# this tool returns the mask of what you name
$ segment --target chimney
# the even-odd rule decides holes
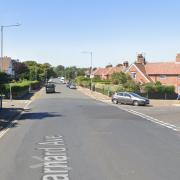
[[[124,61],[123,64],[124,68],[128,68],[129,64],[128,61]]]
[[[145,57],[141,54],[138,54],[136,62],[137,63],[145,65],[146,63]]]
[[[180,53],[178,53],[176,57],[176,62],[180,63]]]

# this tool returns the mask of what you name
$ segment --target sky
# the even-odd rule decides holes
[[[88,0],[32,0],[28,1],[22,0],[0,0],[0,25],[7,25],[21,23],[20,27],[4,28],[4,55],[23,61],[28,60],[35,60],[41,63],[48,62],[54,66],[61,65],[67,66],[90,67],[90,55],[81,53],[85,51],[93,52],[93,67],[102,67],[111,64],[116,65],[126,60],[130,63],[134,62],[138,53],[143,53],[149,62],[164,61],[175,61],[176,54],[180,51],[180,25],[179,21],[180,17],[180,0]]]

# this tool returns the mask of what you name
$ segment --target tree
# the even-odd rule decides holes
[[[84,68],[78,68],[77,71],[77,76],[85,76],[85,71],[88,69]]]
[[[65,67],[62,65],[58,65],[58,66],[54,68],[55,73],[56,71],[57,76],[64,76],[65,72]]]
[[[113,73],[111,77],[112,83],[115,84],[124,84],[128,82],[130,79],[131,81],[131,77],[129,75],[122,72],[118,73]]]
[[[29,80],[34,80],[38,79],[37,75],[38,77],[38,63],[36,61],[28,60],[30,61],[25,61],[24,63],[27,67],[28,68],[27,77],[25,77]]]
[[[65,75],[66,79],[71,80],[75,79],[77,75],[77,70],[76,66],[71,66],[73,67],[67,67],[65,70]]]
[[[26,61],[23,63],[27,66],[28,70],[26,74],[26,78],[29,80],[34,80],[45,81],[45,80],[50,78],[51,77],[55,77],[58,75],[55,72],[53,67],[49,63],[39,64],[35,61]]]
[[[14,76],[15,80],[26,79],[29,77],[27,75],[29,71],[27,65],[24,63],[14,61],[13,63],[15,74],[15,78]]]

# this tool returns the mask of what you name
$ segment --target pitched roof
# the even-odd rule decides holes
[[[114,73],[123,71],[123,67],[110,67],[108,68],[98,68],[91,74],[98,76],[102,76],[102,75],[106,76],[111,75]]]
[[[135,66],[142,72],[146,79],[148,79],[151,83],[152,81],[152,80],[148,75],[146,71],[145,65],[140,63],[135,63]]]
[[[169,75],[179,75],[180,73],[180,63],[174,62],[161,62],[159,63],[147,63],[145,66],[145,68],[146,74],[151,75],[156,75],[154,74],[158,75],[162,74]]]
[[[91,73],[94,75],[98,75],[96,76],[101,75],[102,75],[104,68],[98,68]]]

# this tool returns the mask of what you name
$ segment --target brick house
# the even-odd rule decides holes
[[[128,68],[128,63],[127,61],[117,67],[112,67],[102,68],[98,68],[92,72],[93,77],[99,77],[103,80],[108,80],[110,79],[112,74],[114,73],[123,72]]]
[[[9,57],[2,57],[4,58],[0,58],[1,71],[4,72],[9,75],[14,76],[14,75],[13,60]]]
[[[20,69],[21,67],[21,69],[25,67],[22,66],[22,63],[18,60],[11,59],[10,57],[2,57],[4,58],[0,58],[0,63],[1,71],[4,72],[14,78],[15,78],[16,72],[18,72]]]
[[[152,63],[146,62],[146,61],[142,54],[139,54],[135,63],[131,64],[131,65],[126,71],[126,73],[130,74],[131,76],[134,80],[143,84],[143,83],[154,82],[160,81],[162,84],[167,85],[174,85],[176,93],[180,93],[180,54],[177,54],[176,59],[174,62],[162,62]]]

